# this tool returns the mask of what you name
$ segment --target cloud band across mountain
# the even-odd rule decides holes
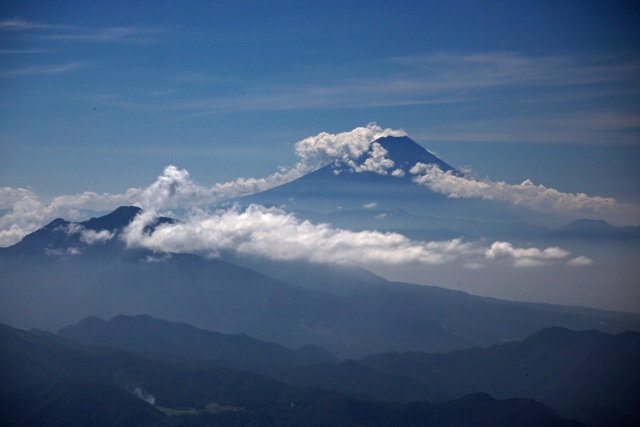
[[[156,220],[156,214],[152,211],[146,211],[137,216],[127,228],[123,237],[129,247],[140,247],[163,253],[197,253],[212,257],[229,254],[263,257],[275,260],[299,260],[317,263],[346,263],[364,266],[378,264],[411,264],[434,265],[460,261],[469,267],[476,268],[488,263],[508,259],[516,267],[541,266],[566,262],[570,252],[557,248],[515,248],[509,242],[496,242],[488,248],[477,242],[466,242],[461,238],[434,242],[414,241],[399,233],[371,231],[353,231],[336,228],[324,223],[315,224],[279,209],[253,205],[244,210],[236,207],[211,213],[196,208],[180,223],[162,224],[151,233],[146,228]]]

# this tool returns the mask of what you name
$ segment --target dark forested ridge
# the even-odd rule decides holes
[[[233,368],[259,371],[277,368],[310,365],[337,362],[337,358],[328,351],[309,345],[294,351],[281,345],[257,340],[243,334],[225,334],[199,329],[185,323],[169,322],[153,318],[147,315],[129,316],[119,315],[107,321],[94,317],[86,318],[77,324],[64,327],[57,334],[62,337],[86,345],[115,347],[154,357],[162,357],[171,360],[205,361],[209,364]]]
[[[640,360],[640,332],[629,332],[613,335],[593,330],[573,331],[562,328],[546,328],[524,339],[484,348],[436,354],[417,352],[375,354],[359,360],[338,361],[320,348],[309,349],[315,361],[291,357],[297,353],[276,345],[277,353],[270,349],[273,344],[258,342],[248,337],[229,336],[199,330],[188,325],[171,323],[145,316],[119,316],[108,321],[92,318],[62,329],[59,335],[83,344],[106,345],[198,366],[239,367],[238,361],[252,361],[244,367],[289,384],[334,391],[362,399],[409,403],[413,401],[445,402],[477,392],[485,392],[499,399],[528,398],[544,403],[566,417],[580,420],[593,425],[635,425],[640,418],[637,404],[640,399],[640,369],[634,361]],[[231,348],[237,355],[237,360],[220,358]],[[237,343],[229,348],[228,340]]]
[[[8,426],[78,426],[83,425],[106,426],[255,426],[298,426],[303,425],[340,426],[442,426],[465,425],[488,426],[580,426],[577,422],[561,419],[550,409],[534,401],[525,399],[496,400],[487,395],[477,394],[443,404],[420,402],[405,404],[358,399],[334,392],[289,385],[255,374],[223,368],[194,367],[145,358],[128,352],[67,345],[61,338],[51,339],[44,334],[36,335],[1,325],[0,330],[0,378],[2,385],[0,397],[0,424]]]
[[[479,348],[444,354],[429,354],[418,352],[379,354],[365,357],[362,361],[366,366],[389,375],[411,378],[436,389],[449,396],[464,395],[474,391],[481,390],[499,398],[518,396],[535,399],[554,408],[564,415],[597,425],[633,426],[640,424],[640,366],[637,362],[640,358],[640,332],[625,332],[614,336],[597,331],[572,331],[561,328],[548,328],[518,342],[512,342],[485,348]]]

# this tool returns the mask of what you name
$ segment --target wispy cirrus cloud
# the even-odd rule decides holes
[[[41,74],[45,75],[50,74],[60,74],[74,71],[78,69],[90,67],[90,64],[79,62],[70,62],[72,63],[42,66],[35,66],[0,72],[0,78],[5,78],[18,77],[26,75],[37,75]]]
[[[46,50],[39,48],[31,48],[27,49],[0,49],[0,55],[13,55],[34,54],[39,54],[44,53],[47,51]]]
[[[640,68],[640,62],[634,60],[630,61],[608,55],[544,55],[540,56],[526,55],[509,51],[500,51],[496,52],[464,53],[453,53],[449,52],[422,54],[392,58],[391,61],[407,67],[406,72],[409,82],[411,76],[429,76],[435,78],[419,87],[436,89],[459,88],[485,88],[499,86],[519,85],[552,87],[557,86],[601,83],[603,82],[638,81],[637,73]]]
[[[578,144],[602,144],[604,139],[608,139],[618,143],[633,144],[637,143],[637,136],[634,131],[640,127],[640,116],[631,112],[612,111],[608,112],[599,111],[582,113],[566,112],[559,115],[550,113],[543,116],[529,117],[505,117],[467,120],[456,124],[454,128],[446,126],[431,128],[411,134],[418,140],[428,142],[432,141],[499,142],[573,143]]]
[[[97,28],[81,28],[75,27],[73,31],[54,33],[41,36],[49,40],[69,41],[92,42],[115,42],[138,43],[143,44],[160,42],[162,37],[167,31],[166,29],[149,27],[119,27]]]
[[[636,141],[638,115],[630,106],[640,93],[640,61],[611,55],[557,55],[537,56],[511,52],[425,54],[385,59],[359,65],[359,73],[350,72],[329,81],[320,77],[291,83],[285,74],[274,81],[245,81],[235,75],[233,84],[243,88],[239,97],[236,90],[233,94],[212,97],[195,95],[177,97],[161,102],[132,98],[118,100],[117,107],[136,110],[179,112],[189,119],[232,112],[277,111],[308,109],[355,109],[420,105],[432,108],[464,105],[469,117],[446,117],[443,124],[430,123],[424,132],[414,134],[420,140],[457,141],[493,141],[567,143],[630,143]],[[492,106],[500,110],[508,109],[510,114],[497,117],[486,112]],[[202,84],[219,84],[214,77],[214,82]]]
[[[167,32],[169,28],[163,28],[143,26],[127,26],[96,28],[74,25],[45,23],[14,18],[6,20],[0,21],[0,31],[11,32],[28,32],[35,33],[38,38],[44,39],[65,41],[81,41],[145,43],[155,43],[160,41],[159,37]]]
[[[45,23],[33,21],[29,21],[17,18],[0,20],[0,31],[21,31],[44,30],[72,30],[76,28],[76,26],[57,24]]]

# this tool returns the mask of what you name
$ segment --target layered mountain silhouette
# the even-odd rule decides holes
[[[68,234],[74,226],[101,223],[115,234],[121,232],[117,225],[128,224],[139,211],[135,208],[121,208],[106,216],[78,224],[56,220],[0,253],[1,294],[0,317],[2,322],[25,328],[57,329],[89,316],[108,318],[121,314],[147,314],[173,321],[187,322],[199,327],[226,333],[244,333],[256,338],[296,348],[311,344],[325,348],[340,357],[358,356],[385,351],[447,351],[523,338],[544,327],[559,326],[577,329],[594,328],[614,333],[640,329],[640,316],[595,310],[502,301],[434,287],[390,282],[357,268],[315,265],[311,266],[301,263],[277,264],[279,280],[229,262],[185,254],[156,254],[150,251],[128,249],[115,237],[104,243],[87,244]],[[269,266],[263,265],[261,270],[269,272]]]
[[[511,342],[486,348],[461,351],[448,354],[428,354],[416,352],[383,354],[368,356],[362,360],[365,365],[386,374],[411,378],[436,389],[449,396],[465,395],[472,391],[481,390],[495,397],[515,396],[532,398],[551,406],[564,415],[597,425],[637,425],[640,421],[640,369],[635,361],[640,355],[640,332],[627,332],[613,336],[593,330],[576,332],[561,328],[550,328],[541,331],[519,342]]]
[[[593,330],[575,331],[557,327],[544,329],[522,340],[492,346],[442,354],[412,352],[369,355],[362,359],[339,362],[332,356],[318,349],[306,349],[304,354],[293,352],[281,346],[257,341],[245,336],[232,336],[200,330],[188,325],[167,322],[147,316],[119,316],[107,321],[89,317],[76,325],[64,327],[57,335],[82,344],[108,346],[185,363],[206,363],[210,366],[237,368],[242,366],[254,372],[260,372],[286,383],[320,388],[362,398],[409,403],[418,400],[441,402],[459,398],[480,391],[500,399],[515,397],[534,399],[559,411],[563,416],[596,425],[635,426],[640,420],[640,411],[637,406],[640,396],[640,369],[635,362],[640,358],[640,332],[628,332],[612,335]]]
[[[246,336],[228,335],[201,330],[188,325],[168,322],[146,316],[118,316],[107,321],[92,317],[60,330],[57,336],[40,332],[40,336],[60,345],[71,345],[66,339],[106,354],[116,349],[134,352],[147,358],[175,362],[200,369],[243,368],[295,386],[302,386],[336,392],[361,399],[407,403],[416,401],[445,402],[459,399],[496,404],[495,399],[524,398],[539,401],[558,411],[564,417],[577,419],[591,425],[635,426],[640,419],[637,402],[640,397],[640,370],[634,362],[640,355],[640,333],[633,332],[611,335],[596,331],[573,331],[562,328],[544,329],[522,340],[492,346],[448,353],[432,354],[417,352],[373,354],[360,360],[339,361],[319,349],[305,350],[305,356],[274,344],[257,341]],[[490,395],[474,394],[480,391]],[[147,389],[150,395],[155,389]]]
[[[198,329],[186,323],[167,322],[146,315],[128,316],[119,315],[107,321],[94,317],[86,318],[77,324],[64,327],[57,334],[62,337],[82,344],[121,348],[154,357],[163,357],[172,360],[189,360],[195,363],[205,361],[213,365],[256,371],[264,371],[277,368],[310,365],[337,362],[337,358],[323,349],[309,345],[293,351],[281,345],[257,340],[243,334],[232,335]]]
[[[633,408],[638,397],[637,334],[624,331],[640,329],[640,315],[575,307],[505,301],[437,287],[391,282],[359,267],[277,261],[226,254],[215,260],[192,254],[160,253],[126,246],[122,238],[126,227],[143,211],[136,206],[126,206],[79,223],[56,219],[9,248],[0,248],[0,322],[11,326],[2,326],[2,379],[16,391],[2,390],[2,424],[13,425],[256,425],[575,425],[560,419],[545,403],[565,416],[596,425],[634,425],[638,418]],[[416,239],[482,238],[524,242],[608,252],[621,241],[632,249],[640,237],[637,227],[614,227],[600,220],[579,220],[560,228],[534,224],[525,209],[485,200],[450,199],[414,182],[409,171],[416,163],[435,164],[454,175],[460,173],[406,137],[376,140],[393,164],[385,174],[361,170],[371,152],[351,163],[335,162],[287,184],[236,201],[241,204],[257,203],[294,210],[297,216],[355,230],[399,231]],[[162,411],[144,401],[143,383],[165,407]],[[143,231],[151,235],[158,225],[179,221],[161,216]],[[75,424],[68,415],[82,406]],[[41,330],[30,334],[10,327]]]
[[[443,426],[472,424],[479,426],[578,426],[582,424],[558,417],[550,408],[529,399],[497,400],[485,394],[475,394],[443,404],[423,402],[404,404],[358,399],[344,394],[313,388],[288,385],[260,375],[230,369],[171,363],[138,355],[134,353],[111,349],[98,350],[42,334],[33,334],[0,324],[0,381],[0,424],[7,426],[33,426],[40,425],[63,426],[182,426],[208,425],[231,426],[295,426],[304,425],[327,426]]]

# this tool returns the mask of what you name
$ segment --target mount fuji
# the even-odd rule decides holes
[[[431,191],[414,183],[410,170],[418,163],[436,165],[443,171],[459,174],[454,168],[440,159],[406,136],[400,137],[387,136],[377,139],[371,145],[368,150],[355,160],[344,159],[335,161],[295,180],[268,190],[238,199],[241,204],[254,203],[269,206],[282,206],[295,211],[311,211],[321,213],[326,213],[342,210],[360,209],[364,206],[375,204],[377,209],[395,209],[404,208],[415,209],[425,212],[438,212],[447,201],[446,196]]]
[[[296,213],[299,217],[318,222],[328,222],[335,226],[355,230],[371,229],[400,232],[413,238],[434,240],[460,237],[523,240],[548,236],[553,228],[566,225],[569,221],[565,218],[549,212],[542,213],[504,201],[476,198],[452,197],[432,190],[415,182],[417,165],[429,165],[457,177],[464,177],[463,173],[439,158],[406,136],[386,136],[373,141],[367,150],[354,160],[346,158],[335,160],[327,165],[290,182],[258,193],[231,200],[244,207],[254,204],[279,207]],[[228,205],[229,201],[213,205],[217,207]]]

